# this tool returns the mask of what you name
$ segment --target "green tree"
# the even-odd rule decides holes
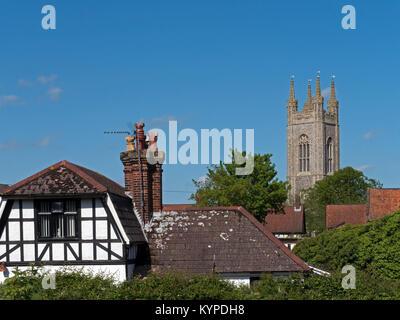
[[[309,232],[313,231],[320,232],[325,229],[325,217],[326,205],[331,204],[362,204],[366,202],[367,192],[368,188],[382,188],[382,184],[378,181],[368,178],[360,171],[356,170],[351,167],[346,167],[338,171],[322,180],[318,181],[312,188],[305,190],[304,195],[304,203],[306,210],[306,227]]]
[[[236,168],[243,168],[245,164],[239,164],[240,161],[234,161],[239,157],[233,157],[232,163],[228,164],[222,163],[210,167],[205,179],[201,181],[192,180],[198,190],[189,199],[195,200],[197,206],[242,206],[256,217],[260,222],[264,222],[266,214],[273,212],[281,212],[283,209],[283,205],[287,198],[288,184],[277,179],[277,172],[274,165],[271,161],[272,154],[266,154],[262,155],[258,154],[248,156],[243,152],[242,157],[253,163],[254,167],[252,173],[247,175],[237,175]],[[240,158],[240,153],[236,153]]]

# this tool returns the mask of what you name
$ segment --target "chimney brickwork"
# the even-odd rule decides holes
[[[135,206],[142,218],[145,224],[149,222],[154,212],[161,212],[162,208],[162,164],[158,163],[154,163],[148,159],[148,152],[150,152],[143,129],[144,123],[135,123],[136,131],[136,149],[133,147],[132,138],[127,139],[127,150],[119,155],[124,166],[125,182],[125,190],[132,195]],[[156,157],[163,153],[157,149],[156,140],[152,135],[152,151]]]

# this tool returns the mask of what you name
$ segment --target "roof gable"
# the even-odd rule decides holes
[[[310,270],[307,265],[287,248],[269,231],[249,213],[241,207],[226,207],[204,208],[193,207],[180,211],[169,211],[153,217],[151,224],[147,229],[153,270],[162,271],[170,268],[191,273],[208,273],[213,271],[225,273],[236,272],[289,272]]]
[[[59,195],[72,195],[95,194],[110,192],[118,195],[125,196],[123,187],[119,186],[118,184],[98,173],[64,160],[53,165],[15,184],[2,191],[1,194],[5,196],[36,196]]]

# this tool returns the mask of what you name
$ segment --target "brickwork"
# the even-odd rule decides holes
[[[144,124],[141,123],[135,124],[137,133],[136,149],[132,150],[132,146],[131,144],[127,146],[127,151],[121,153],[120,158],[124,166],[125,182],[125,190],[132,195],[135,206],[145,223],[149,222],[154,212],[161,212],[162,208],[162,165],[158,163],[153,164],[149,162],[146,155],[148,151],[148,145],[146,142],[144,132],[143,130]],[[158,154],[158,150],[154,150],[156,157]]]

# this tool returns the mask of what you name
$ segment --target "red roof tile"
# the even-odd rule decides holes
[[[369,201],[368,210],[368,220],[375,220],[380,218],[387,214],[391,213],[400,209],[400,189],[369,189],[368,197]]]
[[[292,206],[284,207],[284,213],[268,214],[265,219],[266,224],[265,225],[267,229],[274,233],[305,233],[304,207],[302,206],[296,208]]]
[[[367,222],[366,213],[366,204],[356,204],[354,205],[326,205],[326,228],[330,229],[339,227],[345,224],[356,225],[362,225]]]

